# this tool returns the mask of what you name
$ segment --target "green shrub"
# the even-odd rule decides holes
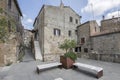
[[[76,46],[76,42],[73,40],[66,40],[68,39],[64,40],[64,42],[58,47],[61,49],[66,51],[67,52],[63,55],[66,57],[68,57],[75,61],[77,59],[77,55],[73,52],[73,48],[77,47]]]
[[[5,65],[8,66],[9,66],[13,63],[11,62],[9,62]]]
[[[73,52],[66,52],[68,53],[64,54],[65,57],[69,57],[70,58],[74,61],[77,59],[77,55]]]
[[[75,48],[76,44],[77,43],[73,40],[69,40],[65,39],[63,43],[59,46],[59,48],[66,51],[66,53],[71,50],[73,49],[71,48]]]

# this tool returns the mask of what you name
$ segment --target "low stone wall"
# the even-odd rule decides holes
[[[78,57],[82,58],[86,58],[90,59],[99,60],[103,61],[112,62],[120,63],[120,54],[101,54],[91,53],[87,53],[81,54],[83,53],[78,53]]]
[[[12,40],[7,43],[0,43],[0,66],[4,66],[9,64],[14,63],[18,60],[17,59],[16,51],[17,53],[16,49],[17,51],[16,47],[17,45],[15,40]]]

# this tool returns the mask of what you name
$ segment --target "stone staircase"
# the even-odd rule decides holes
[[[37,60],[41,60],[42,62],[42,57],[41,50],[39,44],[39,42],[38,41],[34,41],[34,45],[35,53],[35,59]]]

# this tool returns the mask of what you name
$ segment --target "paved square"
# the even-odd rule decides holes
[[[56,80],[64,80],[61,78],[55,78],[57,79],[53,79]]]
[[[23,62],[15,64],[14,64],[10,67],[8,68],[7,66],[7,69],[3,68],[0,70],[0,80],[53,80],[57,79],[60,80],[60,78],[64,80],[120,80],[120,64],[116,63],[106,62],[98,61],[86,59],[78,59],[77,62],[79,62],[92,65],[102,67],[103,69],[103,77],[102,77],[98,79],[91,75],[81,70],[65,69],[55,68],[43,71],[39,74],[37,74],[36,69],[36,65],[41,64],[50,63],[48,62],[41,62],[37,61]]]

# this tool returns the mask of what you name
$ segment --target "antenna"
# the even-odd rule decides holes
[[[118,8],[118,17],[120,17],[120,13],[119,15],[120,10]]]
[[[62,2],[62,0],[61,0],[61,4]]]

